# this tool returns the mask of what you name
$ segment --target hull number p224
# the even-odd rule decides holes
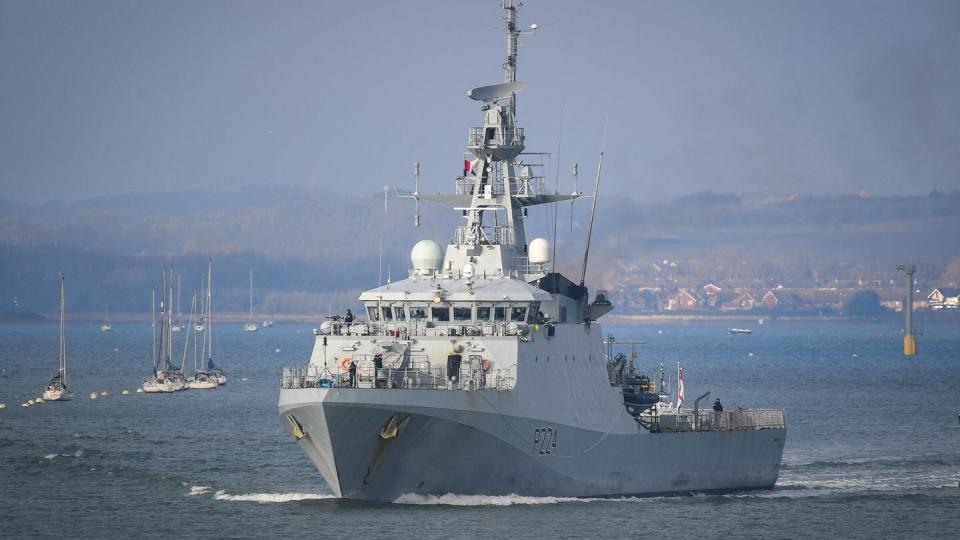
[[[555,426],[537,428],[534,430],[533,443],[534,451],[535,455],[555,455],[558,442],[558,428]]]

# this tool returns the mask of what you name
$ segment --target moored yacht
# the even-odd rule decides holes
[[[64,277],[61,273],[59,288],[59,368],[57,372],[51,379],[46,386],[43,392],[42,397],[44,401],[67,401],[72,399],[73,395],[69,389],[67,383],[67,363],[65,333],[65,302]]]

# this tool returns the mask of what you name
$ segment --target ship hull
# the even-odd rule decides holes
[[[612,432],[608,429],[624,420],[590,428],[507,414],[497,405],[498,391],[450,392],[423,390],[388,391],[371,389],[282,389],[279,404],[281,421],[302,436],[298,442],[338,497],[392,502],[407,494],[432,495],[444,494],[597,497],[724,491],[771,488],[777,480],[786,433],[784,428],[731,431],[652,433],[638,429],[633,432]]]

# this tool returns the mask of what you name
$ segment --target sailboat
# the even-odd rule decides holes
[[[169,301],[165,302],[162,297],[160,304],[160,329],[159,340],[156,331],[156,310],[152,308],[153,326],[153,352],[154,358],[153,377],[145,380],[142,386],[144,393],[170,393],[186,389],[186,381],[181,369],[177,368],[172,361],[173,335],[172,328],[173,324],[172,315],[172,272],[171,274],[171,286],[169,290]],[[163,274],[162,289],[165,295],[167,288],[167,275],[165,270]],[[155,307],[155,289],[152,303]]]
[[[254,322],[253,317],[252,309],[253,305],[253,271],[251,267],[250,272],[250,294],[249,313],[248,322],[244,326],[244,330],[247,332],[256,332],[258,329],[258,325]]]
[[[65,311],[64,278],[61,273],[59,292],[60,314],[59,339],[59,370],[51,379],[43,391],[43,397],[44,401],[67,401],[72,399],[73,395],[69,390],[67,384],[66,359],[65,334]]]
[[[201,364],[207,343],[207,334],[204,335],[203,347],[199,343],[199,332],[193,332],[193,341],[194,375],[187,383],[188,388],[193,389],[210,389],[217,388],[219,385],[217,377],[206,370],[201,368]],[[196,292],[194,292],[191,308],[190,324],[187,327],[187,340],[184,351],[184,358],[186,355],[187,349],[190,339],[190,330],[196,323],[198,316],[198,304]]]
[[[102,332],[108,332],[112,331],[112,326],[109,322],[108,311],[108,305],[106,297],[105,299],[105,309],[104,322],[100,328]]]
[[[225,385],[227,381],[225,372],[214,364],[213,340],[212,291],[212,259],[208,264],[207,288],[206,311],[206,323],[205,344],[204,351],[207,357],[206,366],[207,372],[217,380],[218,385]]]

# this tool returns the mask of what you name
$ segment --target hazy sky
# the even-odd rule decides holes
[[[498,1],[269,2],[215,1],[0,0],[0,196],[20,201],[71,200],[114,193],[281,184],[373,192],[386,184],[410,186],[413,161],[421,161],[427,191],[449,190],[460,167],[468,127],[480,124],[478,104],[464,97],[470,87],[501,82],[505,43]],[[608,118],[605,186],[610,192],[655,200],[702,190],[735,191],[914,193],[960,188],[960,1],[622,1],[570,2],[527,0],[520,14],[522,26],[537,22],[540,31],[521,48],[519,75],[530,83],[519,99],[519,121],[527,130],[528,150],[556,152],[561,129],[562,191],[569,191],[569,162],[579,160],[585,187],[595,167],[604,117]]]

